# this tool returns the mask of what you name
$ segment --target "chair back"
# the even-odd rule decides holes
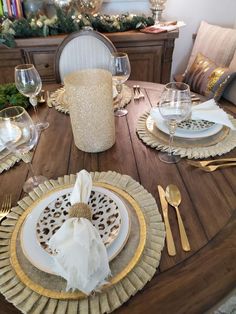
[[[55,64],[56,80],[58,83],[62,82],[65,75],[79,70],[95,68],[110,70],[110,61],[111,53],[116,51],[116,49],[112,42],[105,36],[97,31],[92,30],[88,29],[75,32],[67,36],[59,46],[56,52]]]

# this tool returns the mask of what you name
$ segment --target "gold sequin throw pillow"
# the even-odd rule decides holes
[[[195,60],[191,66],[184,75],[184,82],[187,83],[192,91],[200,94],[205,96],[209,99],[214,98],[215,100],[219,100],[225,89],[228,85],[236,76],[236,72],[231,71],[227,68],[218,66],[212,61],[200,53],[198,53]]]

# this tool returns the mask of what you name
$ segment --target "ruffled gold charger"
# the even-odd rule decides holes
[[[49,98],[47,99],[47,103],[49,107],[53,107],[58,111],[67,114],[69,114],[69,106],[67,100],[67,98],[64,87],[63,87],[50,94]],[[132,97],[132,92],[130,88],[126,85],[123,85],[122,92],[121,107],[124,107],[131,101]],[[117,94],[113,99],[113,101],[114,109],[118,108],[117,101],[116,103],[116,98]]]
[[[20,159],[13,154],[8,151],[6,150],[8,149],[2,149],[4,150],[0,151],[0,173],[2,173],[4,171],[9,169],[15,165],[15,163],[19,161]]]
[[[178,155],[192,159],[205,158],[219,156],[229,152],[236,147],[236,132],[228,127],[224,126],[218,132],[210,136],[205,137],[201,138],[182,138],[175,136],[173,146],[173,154]],[[138,120],[137,127],[136,131],[140,139],[147,145],[157,150],[168,151],[169,147],[169,136],[163,132],[158,128],[148,112],[145,112]],[[236,127],[236,119],[229,115],[228,116],[233,125]]]
[[[137,182],[130,177],[113,172],[91,173],[94,185],[102,187],[115,193],[127,206],[130,219],[130,233],[125,246],[116,257],[110,263],[112,275],[109,283],[102,287],[100,291],[88,297],[79,292],[65,292],[65,281],[61,278],[54,275],[44,273],[32,265],[23,254],[20,242],[21,230],[26,218],[33,208],[46,197],[52,194],[57,190],[75,184],[76,175],[60,177],[56,180],[47,181],[19,202],[17,207],[14,207],[0,228],[0,292],[23,313],[66,313],[70,314],[77,313],[108,313],[119,307],[138,291],[153,277],[159,264],[165,236],[164,226],[154,198]]]

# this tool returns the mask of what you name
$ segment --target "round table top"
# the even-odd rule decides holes
[[[177,185],[181,191],[182,199],[180,210],[192,251],[186,252],[182,250],[176,215],[174,209],[169,208],[169,218],[177,253],[176,256],[169,256],[165,245],[162,255],[160,265],[153,279],[138,293],[124,305],[115,312],[120,313],[158,313],[202,313],[210,308],[234,288],[236,281],[236,269],[235,265],[236,253],[235,247],[236,239],[236,186],[235,182],[236,168],[227,168],[210,173],[191,167],[184,158],[177,164],[165,164],[158,159],[158,151],[147,146],[139,139],[136,133],[136,126],[138,118],[156,104],[162,90],[163,86],[155,83],[128,81],[127,86],[139,85],[145,97],[136,102],[132,99],[127,108],[129,112],[126,117],[115,118],[116,128],[116,142],[114,146],[105,152],[94,154],[79,151],[74,144],[69,116],[44,105],[39,106],[40,118],[46,120],[50,123],[50,127],[42,133],[33,158],[33,166],[36,172],[53,179],[66,174],[75,173],[84,168],[89,171],[106,171],[110,170],[129,175],[139,182],[154,196],[161,211],[161,207],[157,189],[157,185],[161,185],[164,189],[170,183]],[[0,200],[7,194],[12,193],[13,205],[23,196],[22,187],[24,182],[29,175],[27,165],[22,162],[0,175]],[[4,313],[20,313],[15,307],[6,301],[1,294],[0,299],[0,308],[4,309]],[[236,107],[228,103],[224,103],[225,110],[236,115]],[[229,157],[236,157],[236,149],[225,155]],[[55,90],[56,85],[47,85],[43,89]]]

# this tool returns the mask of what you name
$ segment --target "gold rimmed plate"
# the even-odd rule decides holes
[[[52,255],[48,253],[45,249],[39,242],[40,237],[37,230],[38,226],[37,225],[45,210],[52,213],[51,208],[55,205],[62,209],[61,198],[65,197],[63,205],[65,205],[67,209],[69,205],[69,201],[68,197],[74,187],[71,186],[69,187],[60,187],[48,195],[39,199],[32,207],[32,210],[26,218],[22,227],[21,234],[21,246],[25,256],[34,266],[43,271],[54,275],[54,260]],[[117,235],[107,248],[108,257],[110,261],[117,256],[127,242],[130,230],[130,224],[128,211],[125,204],[120,197],[113,192],[103,187],[93,186],[92,191],[96,191],[96,195],[101,195],[91,203],[101,208],[99,210],[104,206],[103,201],[107,200],[107,202],[112,200],[117,206],[119,211],[120,227],[119,231]],[[53,221],[53,217],[48,216]],[[50,206],[50,210],[46,209]],[[57,213],[56,209],[54,213]],[[95,194],[92,193],[93,197]]]
[[[118,205],[114,199],[111,194],[105,193],[102,191],[95,188],[92,189],[88,204],[91,209],[92,213],[92,223],[99,232],[101,238],[105,246],[109,247],[116,238],[120,230],[121,224],[121,217]],[[64,194],[57,197],[50,203],[44,208],[37,222],[36,228],[36,232],[37,238],[41,246],[50,254],[52,253],[48,246],[48,243],[51,238],[62,225],[69,217],[69,208],[71,207],[70,198],[71,192]]]
[[[186,147],[207,146],[211,146],[216,144],[227,136],[229,132],[229,128],[218,124],[214,124],[210,129],[202,132],[193,132],[184,130],[182,133],[176,131],[175,135],[175,139],[174,146],[177,147]],[[150,115],[147,116],[146,123],[146,127],[148,131],[164,144],[169,144],[169,134],[168,128],[164,120],[157,124]]]
[[[196,130],[192,130],[191,128],[187,128],[185,124],[185,128],[177,128],[175,134],[175,138],[177,137],[181,138],[190,139],[200,139],[207,138],[214,135],[218,133],[222,130],[224,126],[219,124],[213,124],[210,128],[198,130],[196,133]],[[163,119],[159,119],[161,120],[157,122],[159,123],[154,122],[157,128],[164,133],[168,135],[169,135],[169,131],[167,123]],[[150,118],[147,118],[153,120],[150,115]]]

